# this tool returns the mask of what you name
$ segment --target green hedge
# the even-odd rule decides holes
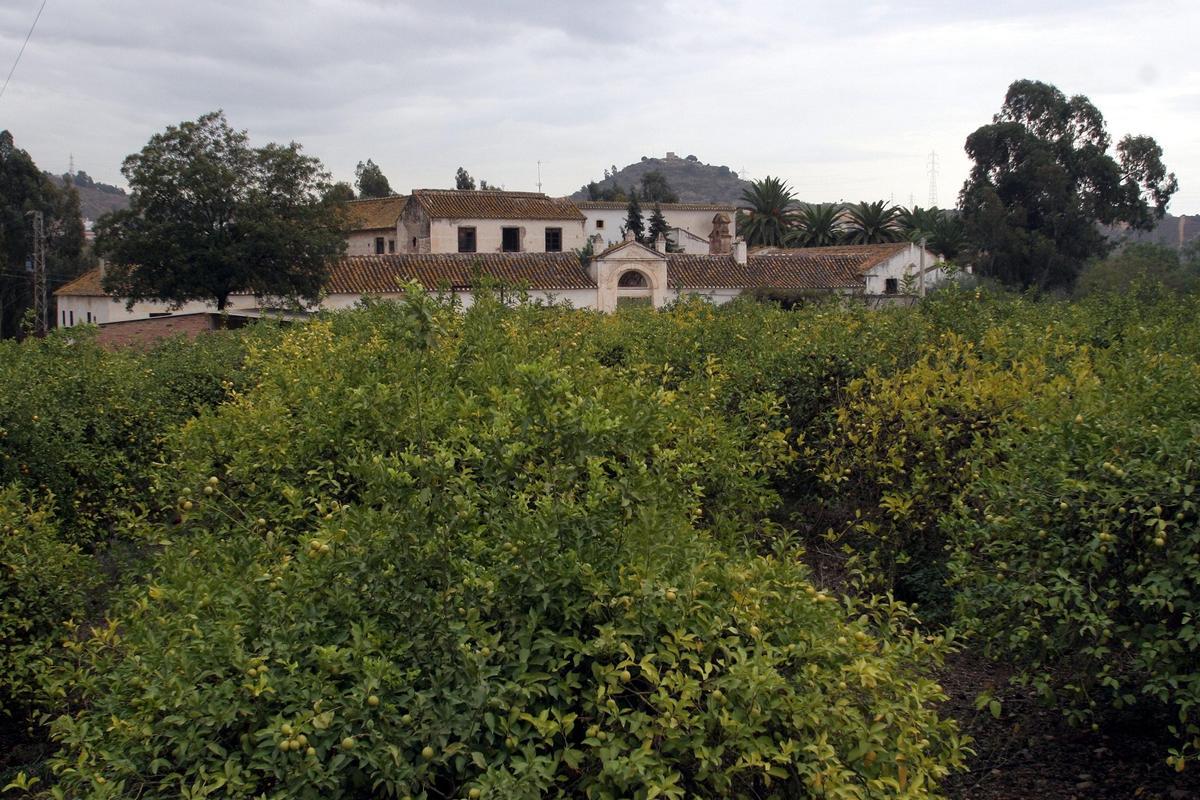
[[[639,332],[673,318],[643,319],[640,311],[599,320],[552,310],[506,310],[483,299],[462,318],[419,301],[401,309],[380,306],[305,326],[254,359],[260,386],[188,425],[181,439],[169,502],[186,518],[143,588],[133,589],[60,677],[75,709],[55,722],[57,774],[66,795],[174,797],[212,793],[301,797],[797,797],[929,797],[963,754],[953,727],[933,711],[943,694],[928,675],[947,647],[940,638],[914,634],[904,608],[885,601],[838,601],[812,584],[796,550],[764,517],[775,501],[768,479],[791,460],[778,398],[768,392],[742,395],[736,415],[727,414],[725,371],[705,368],[667,384],[634,365],[606,368],[577,337],[629,323],[628,349],[636,351]],[[729,544],[753,539],[760,554]]]

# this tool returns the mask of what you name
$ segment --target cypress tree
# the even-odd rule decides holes
[[[627,215],[624,226],[625,231],[633,233],[637,242],[643,242],[645,230],[645,226],[641,209],[636,190],[631,190],[629,202],[627,208]]]
[[[659,204],[655,203],[652,213],[649,219],[649,226],[646,237],[647,240],[652,243],[661,235],[666,239],[669,228],[668,224],[662,212]]]

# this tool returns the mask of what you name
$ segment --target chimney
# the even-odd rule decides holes
[[[709,237],[709,253],[715,255],[724,255],[730,253],[731,235],[729,231],[730,221],[728,216],[723,213],[717,213],[713,219],[713,227]]]
[[[741,265],[746,265],[748,261],[748,249],[744,238],[738,236],[733,245],[733,254],[737,263]]]
[[[656,252],[666,254],[666,242],[665,237],[660,233],[655,239],[653,243],[653,248]]]

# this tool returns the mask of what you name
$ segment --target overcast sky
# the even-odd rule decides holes
[[[539,159],[545,192],[568,194],[606,168],[673,151],[730,167],[751,178],[782,175],[804,200],[929,200],[929,153],[938,155],[937,200],[949,206],[967,173],[964,138],[995,113],[1011,80],[1031,77],[1092,98],[1114,134],[1143,133],[1155,136],[1182,185],[1169,210],[1200,214],[1200,1],[1059,2],[1055,0],[855,2],[780,2],[571,0],[50,0],[0,106],[0,122],[45,170],[64,172],[69,158],[99,181],[121,183],[120,161],[163,127],[219,107],[257,142],[296,140],[339,177],[352,180],[355,163],[369,157],[381,165],[395,190],[451,185],[456,166],[510,189],[535,189]],[[0,0],[0,81],[7,72],[42,0]]]

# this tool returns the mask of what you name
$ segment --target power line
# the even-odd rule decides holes
[[[0,100],[4,96],[10,81],[20,61],[46,5],[48,0],[42,0],[40,7],[19,51],[12,67],[4,83],[3,87],[0,87]]]

